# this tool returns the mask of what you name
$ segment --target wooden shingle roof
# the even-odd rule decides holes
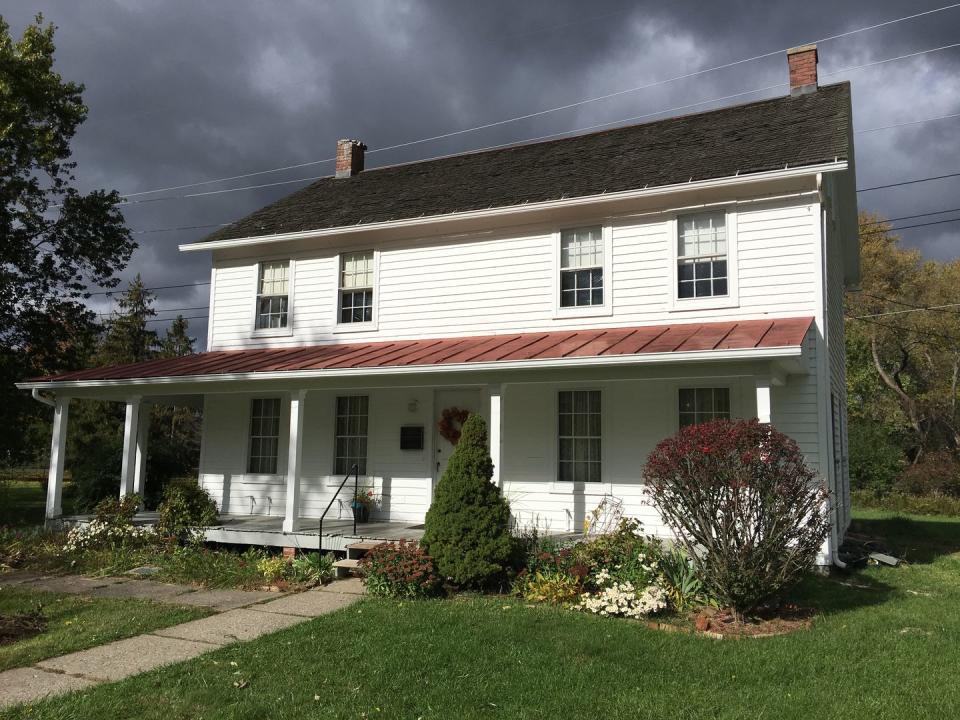
[[[789,96],[566,138],[367,170],[347,179],[324,178],[206,237],[205,242],[362,225],[580,197],[812,165],[850,159],[852,127],[849,82],[820,87],[816,92],[794,97]]]

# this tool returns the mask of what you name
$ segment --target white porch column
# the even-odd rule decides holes
[[[302,390],[290,394],[290,417],[288,455],[286,474],[286,485],[285,512],[283,524],[283,532],[295,532],[299,526],[300,494],[300,479],[303,439],[303,425],[305,405],[306,391]]]
[[[772,410],[771,397],[771,381],[769,378],[759,377],[756,380],[756,395],[757,417],[760,423],[769,424],[771,421],[771,414]]]
[[[503,389],[501,385],[489,385],[490,404],[489,413],[489,433],[490,455],[493,462],[493,475],[491,480],[497,487],[502,487],[501,465],[502,459],[502,424],[503,404],[502,393]]]
[[[48,478],[45,517],[49,520],[62,517],[62,491],[65,459],[68,419],[70,397],[57,397],[55,401],[49,471]]]
[[[142,402],[139,409],[140,420],[136,438],[133,485],[133,493],[143,497],[145,486],[145,476],[151,413],[151,404]]]
[[[134,480],[139,431],[140,411],[140,397],[136,396],[127,399],[124,428],[123,454],[122,459],[120,483],[120,497],[122,498],[134,492]]]

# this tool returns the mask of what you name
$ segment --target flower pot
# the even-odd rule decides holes
[[[369,521],[370,511],[369,505],[355,504],[352,507],[354,518],[357,522],[364,523]]]

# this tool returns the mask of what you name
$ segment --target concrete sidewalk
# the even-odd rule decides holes
[[[364,592],[361,581],[353,578],[304,592],[277,597],[276,593],[253,593],[242,591],[192,591],[187,587],[181,594],[171,594],[176,586],[139,580],[121,581],[114,578],[97,579],[61,577],[54,579],[35,578],[22,584],[38,589],[98,596],[98,591],[106,590],[110,597],[143,597],[173,604],[182,604],[187,597],[195,601],[189,604],[204,605],[219,610],[218,614],[59,657],[44,660],[31,667],[14,669],[0,673],[0,708],[87,688],[102,682],[112,682],[168,664],[186,660],[235,642],[247,641],[340,609],[354,603]],[[162,587],[153,595],[141,595],[147,588],[128,587],[144,583]],[[12,584],[0,577],[0,585]]]

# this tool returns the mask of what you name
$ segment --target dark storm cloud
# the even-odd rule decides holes
[[[359,137],[373,149],[556,106],[778,49],[937,6],[939,2],[674,3],[578,2],[251,2],[64,2],[17,3],[1,11],[18,34],[37,10],[58,26],[58,69],[65,77],[85,83],[91,112],[74,145],[82,185],[134,192],[330,157],[337,137]],[[561,132],[785,82],[785,57],[779,56],[504,126],[367,157],[371,165],[388,164]],[[852,79],[856,126],[863,129],[960,111],[960,48],[824,79]],[[859,184],[865,186],[960,170],[959,120],[955,119],[856,136]],[[821,73],[960,41],[960,8],[821,45]],[[176,201],[143,203],[124,208],[134,230],[230,222],[300,186],[290,185]],[[209,279],[209,258],[203,254],[180,254],[175,246],[205,234],[198,230],[138,235],[141,246],[124,276],[139,272],[154,287]],[[960,206],[960,179],[861,194],[861,207],[896,216]],[[903,240],[940,259],[959,255],[960,223],[906,231]],[[330,174],[330,163],[197,189],[204,190]],[[204,306],[206,289],[161,292],[159,307]],[[777,90],[741,98],[740,102],[782,92]],[[201,320],[192,327],[203,338],[206,326]]]

